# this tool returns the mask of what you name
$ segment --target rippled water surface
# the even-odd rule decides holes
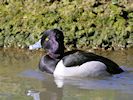
[[[53,76],[46,73],[43,73],[38,70],[37,66],[40,58],[43,54],[43,52],[32,51],[24,50],[15,50],[13,49],[3,50],[1,48],[0,53],[0,100],[132,100],[133,98],[133,49],[126,50],[120,51],[115,51],[109,52],[111,51],[94,52],[100,55],[102,55],[111,59],[123,67],[123,69],[127,72],[109,77],[95,78],[89,78],[79,79],[81,78],[72,79],[58,80],[53,78]]]

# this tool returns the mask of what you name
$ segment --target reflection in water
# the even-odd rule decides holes
[[[127,77],[128,77],[128,74],[125,73],[125,75],[124,74],[121,76],[116,76],[100,79],[73,79],[61,80],[59,81],[63,81],[64,87],[60,88],[59,88],[52,82],[48,82],[44,81],[42,82],[45,89],[45,90],[39,92],[33,91],[32,91],[30,96],[34,97],[33,98],[33,100],[71,100],[77,100],[79,98],[80,98],[79,100],[86,100],[90,99],[97,100],[99,98],[101,100],[106,99],[104,100],[108,100],[108,98],[110,98],[114,100],[127,100],[131,98],[132,98],[133,92],[132,93],[133,87],[133,81],[131,80],[129,80],[133,74],[133,73],[129,74],[131,75],[129,79],[123,79]],[[124,82],[126,81],[127,83]],[[126,75],[126,77],[124,76]],[[129,81],[131,82],[128,82]],[[84,99],[85,98],[87,99]]]
[[[133,74],[133,70],[130,72],[126,72],[121,74],[115,75],[111,77],[93,78],[81,78],[83,79],[77,78],[57,79],[53,79],[52,75],[46,74],[48,73],[43,73],[35,71],[29,71],[30,74],[31,72],[34,74],[33,76],[35,79],[37,74],[39,80],[44,74],[45,79],[41,80],[43,90],[33,90],[31,89],[27,91],[27,95],[33,97],[33,100],[70,100],[76,100],[79,98],[84,99],[81,97],[91,98],[88,96],[92,96],[91,99],[97,100],[98,98],[102,100],[105,99],[105,100],[110,97],[111,98],[117,97],[116,98],[118,99],[112,99],[115,100],[127,100],[131,98],[132,98],[133,92],[133,82],[132,78]],[[22,73],[20,74],[23,75],[23,73],[26,75],[28,75],[28,71]],[[87,100],[89,99],[85,99],[83,100]],[[118,96],[122,95],[121,96],[121,97]],[[104,96],[103,94],[104,92]],[[111,92],[111,96],[110,94]],[[68,97],[69,96],[71,97]],[[71,99],[72,98],[74,99]],[[120,98],[122,99],[119,99]]]
[[[63,92],[62,88],[57,88],[56,84],[54,82],[50,82],[48,83],[44,81],[43,84],[43,85],[46,89],[46,91],[41,92],[41,95],[40,93],[41,100],[45,100],[43,99],[50,100],[62,100]]]
[[[40,100],[40,92],[33,90],[28,90],[27,92],[27,96],[32,96],[34,100]]]
[[[48,73],[43,73],[39,71],[29,70],[27,70],[19,74],[19,76],[23,77],[27,78],[25,77],[30,78],[28,77],[36,79],[39,81],[41,81],[42,87],[41,85],[42,89],[38,90],[32,89],[27,90],[27,96],[32,96],[33,98],[33,100],[62,100],[62,95],[63,97],[62,92],[63,94],[62,89],[63,88],[58,88],[54,81],[52,80],[54,80],[52,75],[46,74]]]
[[[36,91],[31,91],[30,90],[27,92],[27,96],[32,96],[33,97],[33,100],[62,100],[62,98],[59,95],[57,95],[58,93],[48,93],[48,92],[36,92]],[[30,91],[30,92],[29,91]]]
[[[110,89],[114,90],[112,89],[116,90],[115,89],[119,90],[123,92],[127,90],[132,94],[133,94],[132,89],[133,91],[133,80],[131,79],[133,75],[133,73],[132,72],[126,73],[125,73],[117,75],[115,75],[111,77],[94,78],[87,78],[81,79],[79,78],[75,79],[77,78],[73,79],[75,78],[71,79],[73,78],[69,79],[55,79],[55,83],[58,85],[56,86],[61,88],[62,85],[62,88],[64,84],[64,86],[67,85],[71,85],[76,86],[83,89],[95,89],[93,90],[97,89],[95,90],[100,89]]]
[[[33,98],[33,100],[62,100],[62,89],[60,88],[58,88],[54,85],[50,85],[49,83],[48,87],[45,88],[48,90],[44,91],[41,91],[41,92],[34,90],[28,90],[27,92],[27,96],[32,96]],[[49,89],[49,86],[53,86],[51,87]],[[55,86],[54,88],[52,87]],[[51,90],[50,91],[50,89],[51,89]]]
[[[39,72],[37,69],[38,64],[39,60],[42,55],[42,52],[34,52],[36,51],[31,52],[24,50],[13,50],[9,49],[11,50],[0,50],[0,66],[1,70],[0,71],[0,100],[109,100],[107,99],[114,100],[131,100],[133,97],[133,78],[132,80],[133,74],[133,49],[124,51],[108,52],[98,52],[96,53],[107,57],[110,58],[116,62],[121,66],[125,66],[124,69],[128,71],[126,72],[121,74],[115,75],[111,77],[93,78],[75,79],[77,78],[69,79],[54,79],[53,76],[46,73]],[[26,90],[26,95],[25,93]]]

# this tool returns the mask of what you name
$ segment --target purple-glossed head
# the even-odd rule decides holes
[[[47,30],[43,32],[43,35],[41,39],[41,44],[44,49],[46,49],[46,50],[50,56],[52,56],[54,58],[59,58],[63,56],[64,52],[64,36],[62,31],[58,29],[50,29],[52,30]]]

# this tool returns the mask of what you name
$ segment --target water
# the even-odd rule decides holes
[[[133,96],[133,49],[111,52],[108,51],[104,52],[96,52],[97,54],[105,56],[113,60],[123,67],[123,69],[127,72],[109,77],[95,78],[75,78],[62,80],[54,79],[52,75],[45,73],[40,72],[37,67],[40,58],[43,54],[43,52],[42,52],[23,50],[8,49],[6,50],[0,50],[0,100],[132,100]]]

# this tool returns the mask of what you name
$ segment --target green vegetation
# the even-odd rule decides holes
[[[131,0],[52,0],[38,0],[1,0],[0,3],[0,47],[7,47],[24,48],[29,45],[35,43],[41,36],[41,32],[52,28],[59,28],[63,30],[65,37],[65,44],[68,48],[72,49],[73,47],[81,49],[82,48],[96,48],[113,49],[126,48],[133,47],[133,1]]]

